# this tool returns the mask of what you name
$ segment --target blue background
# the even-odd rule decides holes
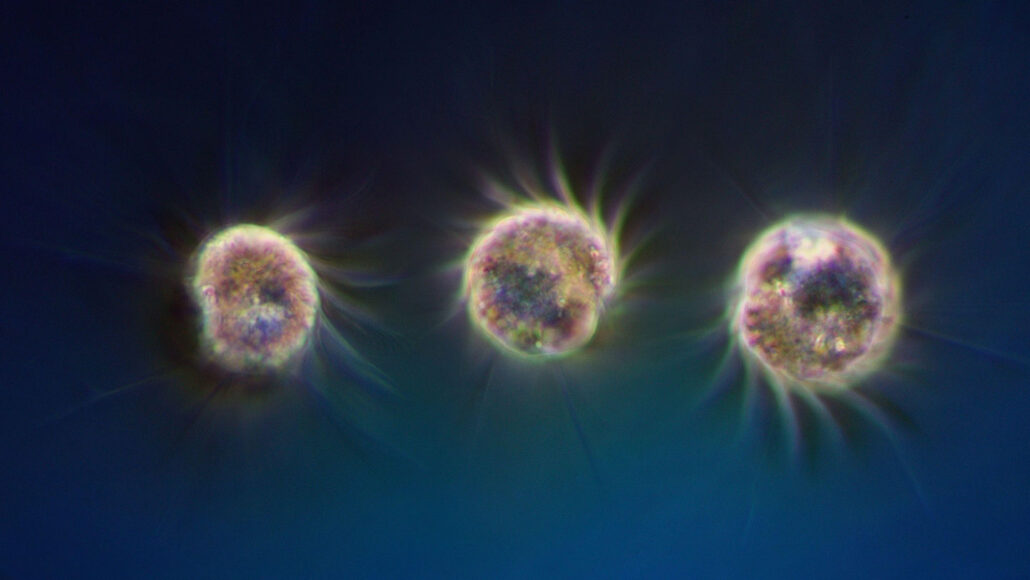
[[[0,572],[13,577],[849,577],[1016,578],[1030,576],[1030,301],[1030,241],[1027,13],[1002,3],[578,3],[427,6],[381,3],[54,4],[12,3],[2,8],[3,278],[0,306]],[[388,393],[353,377],[342,353],[327,354],[327,373],[311,372],[260,403],[215,404],[183,394],[199,385],[169,352],[161,318],[187,252],[171,223],[191,222],[194,234],[237,220],[259,220],[304,203],[315,206],[341,261],[354,259],[390,285],[353,291],[376,319],[340,328],[392,381]],[[718,326],[729,280],[748,241],[775,219],[800,211],[842,212],[885,240],[903,275],[906,322],[887,368],[858,387],[869,407],[827,400],[830,420],[797,401],[794,435],[767,389],[748,399],[739,360],[717,365],[727,343]],[[610,210],[642,168],[624,239],[641,249],[627,271],[627,284],[594,346],[557,364],[527,365],[495,355],[451,308],[459,279],[445,266],[460,257],[474,223],[491,212],[475,183],[477,169],[508,178],[513,163],[547,174],[552,138],[577,190],[611,151],[604,182]]]

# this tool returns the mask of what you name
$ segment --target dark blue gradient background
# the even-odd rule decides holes
[[[0,301],[0,575],[21,578],[397,577],[1020,578],[1030,577],[1030,263],[1028,14],[1004,3],[578,3],[427,6],[381,3],[150,3],[50,5],[14,2],[0,9],[3,295]],[[296,197],[317,204],[331,230],[360,249],[362,261],[397,283],[356,293],[381,321],[343,329],[394,382],[394,394],[381,395],[341,373],[307,383],[327,390],[324,402],[300,384],[278,395],[256,419],[184,398],[182,380],[159,380],[107,397],[97,395],[170,369],[155,316],[173,253],[161,247],[168,212],[183,212],[204,226],[267,215]],[[903,271],[907,320],[888,370],[863,385],[877,416],[830,401],[836,428],[801,407],[797,453],[768,394],[747,405],[737,366],[716,367],[726,339],[710,329],[721,312],[725,284],[749,240],[777,217],[804,210],[841,211],[885,239]],[[574,185],[584,183],[610,144],[609,189],[617,194],[636,169],[646,168],[626,239],[650,239],[629,273],[634,281],[595,347],[558,365],[531,368],[488,355],[461,315],[446,319],[458,279],[442,271],[468,237],[454,222],[484,216],[473,170],[504,172],[512,160],[547,171],[547,136],[554,135]]]

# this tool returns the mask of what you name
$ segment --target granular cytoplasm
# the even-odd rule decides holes
[[[313,329],[319,305],[317,278],[303,252],[286,237],[266,227],[245,224],[231,227],[219,232],[202,245],[195,258],[195,271],[190,284],[191,294],[201,313],[201,345],[205,355],[222,370],[240,373],[265,373],[283,369],[305,346]]]
[[[570,353],[588,343],[594,334],[606,301],[614,288],[616,272],[615,262],[604,232],[578,213],[558,207],[530,206],[512,212],[487,229],[470,251],[465,266],[464,289],[470,316],[474,324],[492,340],[517,353],[525,355],[560,355]]]
[[[792,387],[827,390],[844,389],[876,369],[890,350],[900,317],[900,289],[887,252],[876,239],[844,219],[826,216],[803,216],[788,219],[772,227],[754,242],[743,257],[738,280],[738,301],[733,319],[734,330],[744,351],[759,361],[778,383]]]

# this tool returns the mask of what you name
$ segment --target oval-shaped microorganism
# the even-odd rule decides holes
[[[517,209],[488,228],[470,250],[465,266],[465,291],[471,319],[488,337],[511,350],[524,355],[557,355],[568,354],[589,342],[595,332],[604,304],[614,288],[616,271],[614,259],[605,235],[578,213],[561,208],[542,205]]]
[[[744,349],[780,382],[790,386],[837,389],[847,387],[876,368],[890,349],[900,317],[900,289],[887,252],[875,238],[844,219],[819,215],[794,217],[774,226],[760,236],[745,253],[738,277],[739,301],[733,321],[735,332]]]
[[[268,372],[282,369],[303,349],[313,330],[319,305],[317,278],[303,252],[286,237],[267,227],[245,224],[229,227],[217,233],[202,245],[195,257],[195,269],[190,285],[193,298],[201,312],[201,343],[205,355],[221,369],[231,372]]]

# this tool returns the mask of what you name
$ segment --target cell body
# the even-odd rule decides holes
[[[576,212],[562,208],[542,205],[516,209],[487,229],[470,251],[465,264],[464,290],[471,319],[489,338],[514,352],[524,355],[561,355],[570,353],[588,343],[594,334],[606,300],[614,289],[616,272],[614,258],[604,235]]]
[[[825,216],[816,215],[790,218],[772,227],[755,241],[743,257],[738,279],[738,301],[733,321],[734,331],[745,352],[757,360],[774,379],[787,386],[826,390],[843,389],[877,368],[891,347],[900,317],[900,288],[888,254],[874,238],[846,220]]]
[[[303,252],[284,236],[269,228],[245,224],[230,227],[219,232],[202,245],[194,259],[195,269],[190,284],[191,294],[201,313],[201,347],[205,356],[222,370],[237,373],[266,373],[281,370],[303,349],[313,331],[319,307],[318,280]]]

